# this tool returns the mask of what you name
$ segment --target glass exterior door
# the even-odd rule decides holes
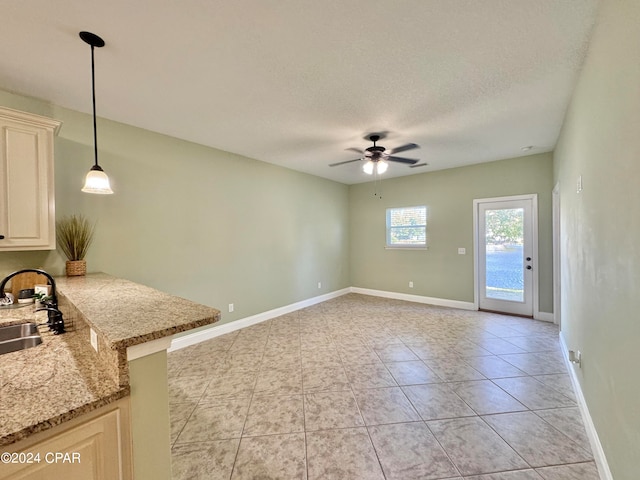
[[[478,207],[478,243],[479,265],[479,307],[482,309],[529,316],[533,316],[533,296],[532,292],[533,280],[532,237],[533,232],[532,199],[479,202]]]

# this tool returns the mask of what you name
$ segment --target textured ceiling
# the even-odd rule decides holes
[[[371,144],[362,138],[371,133],[384,132],[383,147],[392,148],[412,141],[422,148],[401,154],[430,164],[426,167],[413,169],[394,163],[384,176],[392,177],[548,151],[554,147],[586,49],[597,10],[597,0],[126,0],[0,0],[1,29],[0,88],[90,113],[90,48],[77,37],[80,30],[92,31],[106,40],[106,47],[96,50],[97,115],[349,184],[372,180],[361,171],[359,162],[331,168],[328,164],[356,158],[348,147],[365,148]],[[523,153],[522,146],[534,146]]]

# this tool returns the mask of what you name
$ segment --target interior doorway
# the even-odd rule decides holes
[[[533,317],[537,299],[537,194],[474,200],[475,247],[476,269],[476,304],[479,309]]]

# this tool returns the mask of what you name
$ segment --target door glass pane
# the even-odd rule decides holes
[[[486,289],[485,296],[489,298],[521,302],[524,302],[524,267],[523,248],[524,226],[524,208],[513,208],[511,209],[498,209],[486,210],[485,217],[486,247],[486,277],[485,281]]]

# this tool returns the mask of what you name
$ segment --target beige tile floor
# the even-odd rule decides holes
[[[169,354],[169,374],[173,479],[285,479],[361,479],[594,480],[599,478],[559,346],[557,327],[547,323],[501,315],[444,308],[354,294],[350,294]]]

